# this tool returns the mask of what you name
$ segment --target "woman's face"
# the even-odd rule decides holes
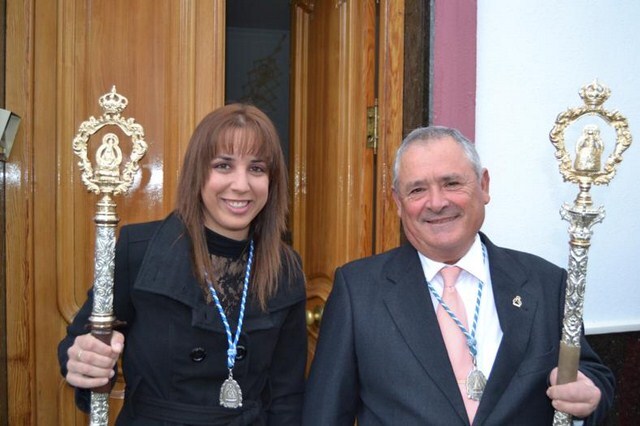
[[[211,160],[208,179],[202,189],[201,194],[205,209],[205,226],[219,234],[235,240],[247,239],[251,222],[259,213],[267,202],[269,187],[269,179],[267,165],[264,161],[251,154],[233,154],[221,153]]]

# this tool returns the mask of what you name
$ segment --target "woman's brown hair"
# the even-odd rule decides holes
[[[178,184],[178,196],[175,211],[184,223],[193,245],[193,260],[196,276],[202,285],[205,286],[205,273],[213,277],[213,270],[206,242],[204,227],[204,205],[201,195],[201,191],[208,179],[211,168],[211,162],[219,153],[240,154],[252,154],[266,162],[269,180],[268,198],[265,206],[253,220],[251,226],[251,233],[255,246],[255,252],[250,291],[258,300],[262,309],[266,309],[268,300],[276,292],[282,264],[289,269],[296,261],[292,251],[282,240],[282,236],[286,229],[286,217],[288,210],[288,198],[287,177],[284,158],[277,132],[271,120],[259,109],[248,104],[228,104],[208,114],[197,126],[191,138],[185,154]]]

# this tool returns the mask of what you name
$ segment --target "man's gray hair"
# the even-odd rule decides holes
[[[430,126],[417,128],[409,133],[402,142],[396,153],[393,169],[393,189],[398,191],[397,182],[400,169],[400,163],[402,156],[407,148],[415,143],[420,143],[427,144],[432,141],[439,140],[450,137],[460,145],[471,164],[478,179],[480,179],[482,174],[482,167],[480,159],[474,144],[456,129],[440,126]]]

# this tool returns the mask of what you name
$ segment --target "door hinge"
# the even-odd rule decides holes
[[[373,148],[374,154],[377,153],[378,140],[379,136],[379,120],[378,103],[378,99],[376,98],[373,106],[367,108],[367,148]]]

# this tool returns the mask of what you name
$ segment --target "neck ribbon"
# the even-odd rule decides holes
[[[223,323],[227,337],[228,344],[227,357],[227,365],[230,371],[233,369],[235,362],[237,350],[236,350],[243,324],[249,283],[254,251],[254,243],[252,239],[250,242],[250,248],[245,273],[243,289],[239,312],[239,316],[235,336],[232,335],[229,323],[225,314],[215,289],[207,277],[207,284]]]
[[[427,281],[427,285],[430,291],[444,309],[458,326],[466,338],[466,342],[472,357],[474,366],[477,366],[477,342],[475,337],[476,333],[478,319],[483,287],[483,282],[478,279],[478,289],[472,326],[470,333],[467,329],[443,300],[431,283]],[[483,263],[486,264],[486,249],[483,243],[482,247],[483,253]]]

